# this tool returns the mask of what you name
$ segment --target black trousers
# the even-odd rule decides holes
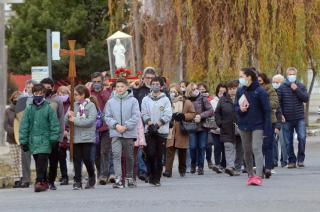
[[[67,156],[67,148],[63,148],[59,147],[58,154],[59,168],[60,166],[61,177],[65,179],[68,179],[67,164],[67,160],[66,162]]]
[[[79,144],[74,144],[74,156],[73,154],[75,176],[74,177],[74,181],[77,182],[82,182],[82,162],[85,165],[88,173],[89,178],[91,178],[95,177],[94,161],[92,155],[92,148],[94,148],[94,144],[92,143],[81,143]]]
[[[57,142],[52,145],[52,150],[50,155],[49,156],[49,173],[48,182],[50,183],[54,183],[56,179],[57,175],[58,164],[59,160],[59,142]]]
[[[36,169],[36,183],[39,182],[46,182],[47,180],[47,176],[48,162],[49,154],[40,153],[38,154],[34,154],[33,156],[35,161]]]
[[[167,139],[158,134],[147,134],[149,133],[145,134],[147,146],[146,145],[147,164],[149,176],[149,181],[153,183],[160,182],[160,178],[161,178],[163,166],[162,162],[163,152],[163,144],[166,140]]]

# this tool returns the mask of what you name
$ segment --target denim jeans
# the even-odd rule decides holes
[[[149,173],[147,171],[147,167],[145,161],[144,161],[142,156],[142,152],[141,148],[139,148],[138,153],[138,172],[139,176],[141,174],[145,174]]]
[[[214,153],[215,165],[222,166],[222,167],[226,167],[226,162],[225,155],[224,144],[220,139],[220,135],[218,134],[211,133],[208,135],[212,136],[214,149]]]
[[[208,138],[208,133],[205,129],[205,131],[201,131],[194,133],[190,133],[189,136],[190,155],[191,157],[191,165],[192,167],[196,167],[197,164],[199,168],[203,168],[204,166],[204,158],[205,150]]]
[[[304,162],[305,158],[305,154],[306,136],[306,131],[305,120],[303,119],[299,119],[301,120],[298,120],[287,122],[283,125],[284,135],[284,139],[286,144],[288,156],[288,161],[289,163]],[[296,131],[298,139],[298,151],[297,158],[294,151],[293,138],[294,131]]]
[[[288,162],[288,156],[285,141],[284,143],[283,130],[284,132],[283,127],[282,127],[278,136],[275,135],[275,140],[273,148],[274,148],[274,152],[273,150],[274,156],[274,165],[276,166],[278,165],[279,157],[279,149],[278,145],[280,142],[281,156],[280,158],[281,166],[286,166]]]

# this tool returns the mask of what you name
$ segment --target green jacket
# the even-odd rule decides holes
[[[269,98],[270,104],[272,111],[272,123],[277,123],[276,112],[279,106],[279,101],[278,96],[276,91],[272,86],[271,84],[267,84],[269,85],[265,85],[264,87],[268,94],[269,94]]]
[[[50,154],[52,147],[52,143],[59,141],[60,133],[60,127],[58,119],[56,114],[50,106],[50,104],[46,101],[39,107],[33,104],[28,105],[24,112],[19,131],[20,137],[20,143],[23,144],[28,145],[29,149],[32,154],[36,154],[43,153]]]

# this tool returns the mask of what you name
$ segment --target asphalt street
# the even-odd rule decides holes
[[[238,177],[230,177],[224,174],[218,175],[207,169],[204,176],[193,175],[189,174],[184,178],[180,178],[176,167],[173,178],[168,179],[162,178],[162,187],[153,187],[140,181],[138,183],[138,187],[134,189],[127,188],[119,190],[112,189],[112,185],[100,186],[96,186],[96,189],[89,190],[73,191],[71,185],[63,187],[59,186],[57,191],[49,191],[41,193],[34,193],[33,188],[25,189],[4,189],[0,190],[0,212],[14,211],[33,212],[49,212],[53,211],[62,212],[66,211],[70,212],[75,211],[105,211],[109,212],[118,211],[142,212],[146,211],[155,212],[172,212],[179,211],[188,212],[213,211],[217,212],[222,211],[238,212],[242,211],[249,212],[254,211],[283,212],[288,211],[293,212],[297,211],[312,212],[316,212],[320,211],[320,137],[309,137],[306,153],[306,167],[292,170],[285,168],[276,168],[276,172],[271,179],[264,180],[262,187],[250,187],[246,186],[246,175],[242,175]]]

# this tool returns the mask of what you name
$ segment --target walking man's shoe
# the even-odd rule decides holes
[[[296,164],[294,163],[289,163],[287,167],[289,168],[287,169],[291,169],[296,168]]]
[[[305,167],[304,162],[298,162],[298,167],[302,168]]]
[[[49,187],[51,191],[52,190],[57,190],[57,188],[54,183],[50,183]]]
[[[115,179],[115,183],[113,185],[114,190],[115,189],[120,188],[124,188],[124,186],[120,178],[116,178],[118,179]]]
[[[212,170],[218,174],[223,173],[223,170],[219,167],[221,166],[215,165],[213,165]]]

